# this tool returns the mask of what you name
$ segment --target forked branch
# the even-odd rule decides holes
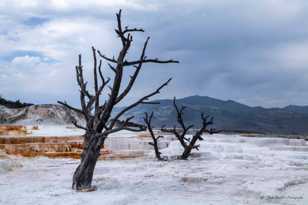
[[[112,129],[114,126],[116,121],[120,119],[120,117],[124,115],[125,113],[139,105],[147,101],[152,97],[160,93],[160,92],[163,88],[169,84],[172,79],[170,77],[169,79],[154,91],[147,95],[141,98],[135,102],[121,110],[113,119],[109,127],[109,129]]]
[[[187,138],[186,135],[188,134],[189,130],[193,128],[195,126],[193,125],[186,125],[186,124],[183,117],[185,108],[187,107],[183,106],[179,107],[176,103],[176,98],[174,98],[173,101],[173,105],[176,112],[176,117],[178,126],[180,127],[178,129],[175,125],[173,128],[168,128],[162,127],[160,131],[174,134],[175,136],[182,146],[184,150],[180,158],[183,159],[187,159],[190,155],[192,150],[195,149],[199,150],[200,145],[196,145],[197,141],[202,140],[203,140],[202,136],[204,132],[205,133],[212,134],[217,133],[219,132],[212,128],[208,128],[208,127],[213,124],[213,118],[208,116],[203,115],[205,114],[201,114],[201,118],[202,122],[200,129],[199,129],[193,134],[191,138]]]
[[[199,150],[200,145],[196,145],[197,141],[202,141],[203,139],[202,135],[204,134],[202,133],[214,134],[219,132],[212,128],[208,128],[208,126],[213,124],[213,117],[209,118],[209,116],[204,116],[203,112],[201,115],[202,124],[200,129],[196,131],[189,143],[187,147],[184,150],[184,151],[181,156],[181,159],[187,159],[190,155],[192,150],[194,149]]]

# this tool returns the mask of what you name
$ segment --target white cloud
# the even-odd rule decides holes
[[[137,81],[142,85],[136,88],[135,95],[143,93],[165,77],[171,75],[175,77],[165,97],[176,95],[182,96],[191,93],[205,95],[209,94],[215,97],[241,99],[250,104],[263,101],[269,105],[273,103],[282,105],[290,102],[290,96],[302,96],[301,91],[308,86],[305,80],[308,72],[305,68],[308,63],[306,56],[308,49],[306,17],[308,2],[301,0],[265,0],[253,1],[231,0],[168,0],[164,1],[148,0],[90,0],[86,1],[68,0],[0,0],[0,41],[5,43],[0,46],[0,92],[9,97],[36,99],[31,96],[42,96],[41,101],[54,100],[63,96],[77,100],[74,70],[77,54],[82,53],[87,76],[91,71],[91,46],[93,45],[112,56],[120,45],[114,33],[115,18],[114,13],[120,8],[124,9],[124,19],[131,24],[144,26],[151,31],[152,36],[149,53],[164,57],[180,58],[181,64],[175,66],[170,70],[162,66],[152,69],[145,68],[143,73],[146,80]],[[32,51],[41,55],[35,56],[28,54],[15,56],[11,62],[1,62],[1,57],[9,55],[15,51]],[[43,18],[41,22],[28,25],[24,22],[32,17]],[[284,86],[282,82],[291,83],[295,78],[297,83],[292,88]],[[190,85],[185,84],[187,77],[191,77]],[[308,102],[301,98],[298,102]],[[138,38],[133,42],[139,44]],[[260,95],[254,98],[254,93]],[[49,63],[49,59],[55,60]]]
[[[293,71],[296,69],[301,72],[306,73],[308,74],[307,72],[308,60],[308,41],[306,40],[307,41],[294,42],[290,43],[286,43],[278,46],[266,53],[275,61],[275,63],[281,64],[282,68],[290,69]]]
[[[53,14],[57,13],[59,14],[68,13],[72,13],[80,11],[84,11],[91,12],[95,11],[106,12],[106,9],[117,9],[121,8],[125,9],[146,10],[153,10],[157,9],[156,4],[151,3],[141,0],[89,0],[85,1],[79,0],[43,0],[45,1],[37,0],[1,0],[0,5],[0,10],[7,14],[14,14],[18,16],[23,15],[40,15]],[[78,15],[77,13],[74,14]]]
[[[30,67],[32,67],[40,63],[41,62],[41,58],[39,57],[34,56],[30,56],[26,55],[27,56],[16,57],[12,60],[12,64],[17,65],[15,66],[19,66],[28,65]]]
[[[63,10],[67,10],[85,8],[90,8],[88,7],[95,8],[117,8],[122,7],[126,8],[143,9],[147,9],[154,8],[152,4],[148,4],[144,1],[140,0],[102,0],[104,1],[98,0],[79,1],[73,0],[50,0],[49,2],[52,8]]]

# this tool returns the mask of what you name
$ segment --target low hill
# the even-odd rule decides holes
[[[60,105],[45,104],[43,105],[33,105],[20,108],[11,108],[1,105],[0,106],[0,123],[3,124],[13,124],[11,123],[18,124],[26,125],[49,124],[70,124],[73,119],[83,122],[83,119],[81,115],[66,108]]]

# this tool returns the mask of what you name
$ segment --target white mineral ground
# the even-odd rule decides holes
[[[243,137],[236,135],[219,135],[207,136],[201,144],[200,152],[195,151],[193,156],[188,161],[172,160],[168,162],[160,162],[155,160],[152,153],[144,158],[129,160],[116,160],[98,161],[96,169],[93,184],[97,186],[97,191],[85,193],[71,191],[71,179],[74,170],[78,164],[78,160],[65,159],[29,158],[8,157],[0,153],[0,204],[69,204],[93,204],[116,205],[133,204],[142,205],[146,204],[173,205],[239,205],[243,204],[260,205],[308,205],[308,144],[305,140],[273,138],[261,138]],[[172,141],[168,148],[162,149],[163,155],[174,156],[181,152],[181,148],[176,141]]]

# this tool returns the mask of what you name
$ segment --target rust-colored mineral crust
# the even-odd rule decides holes
[[[53,158],[66,158],[79,159],[82,151],[83,145],[83,140],[81,136],[63,136],[59,137],[55,136],[46,136],[36,137],[30,136],[22,137],[18,137],[15,135],[10,136],[0,136],[0,150],[4,151],[6,154],[27,157],[34,157],[43,156]],[[144,152],[139,150],[117,150],[113,152],[109,149],[105,147],[101,149],[101,155],[99,159],[103,160],[112,159],[130,159],[144,156]]]
[[[0,125],[0,135],[25,135],[27,132],[27,130],[25,126],[21,125]]]

